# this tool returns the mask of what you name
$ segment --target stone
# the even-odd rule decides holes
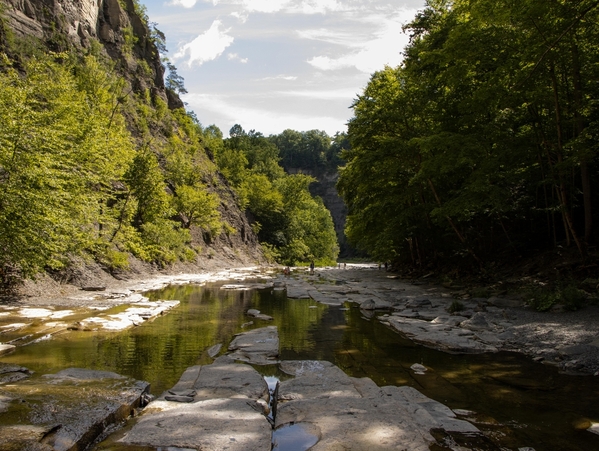
[[[3,355],[8,354],[12,352],[16,349],[16,346],[8,344],[4,344],[0,343],[0,356]]]
[[[254,329],[250,331],[238,334],[235,337],[229,345],[230,357],[234,359],[250,363],[263,365],[277,363],[277,359],[279,354],[279,340],[276,326],[269,326],[264,328]]]
[[[172,403],[156,405],[151,403],[152,409],[141,416],[133,427],[119,442],[128,445],[145,446],[155,448],[170,449],[177,448],[200,449],[204,451],[261,451],[271,449],[271,425],[263,414],[261,406],[257,407],[255,401],[236,398],[221,398],[219,399],[207,399],[188,404]]]
[[[212,358],[214,358],[220,351],[222,347],[222,342],[211,347],[207,350],[208,355]]]
[[[76,449],[86,449],[109,428],[117,425],[124,421],[134,409],[140,406],[142,396],[148,392],[149,384],[109,372],[71,368],[55,374],[48,374],[41,378],[24,380],[2,386],[2,397],[0,404],[8,399],[18,399],[20,403],[8,402],[4,409],[10,417],[13,408],[18,412],[22,409],[22,405],[28,405],[30,410],[19,425],[4,424],[0,426],[0,449],[26,449],[44,451],[68,451]]]
[[[365,301],[360,304],[360,309],[365,310],[375,310],[376,308],[376,304],[374,300],[370,299]]]
[[[486,330],[490,328],[490,325],[487,320],[485,314],[481,312],[477,312],[469,319],[464,321],[459,325],[463,328],[466,328],[472,330]]]
[[[588,352],[592,352],[596,353],[598,349],[594,346],[586,344],[578,344],[580,345],[564,346],[557,349],[560,355],[565,356],[574,356],[584,354]]]
[[[397,317],[395,313],[386,319],[394,329],[398,331],[415,342],[431,348],[453,353],[472,353],[497,352],[497,347],[482,342],[476,338],[473,331],[447,325],[434,323],[412,318]]]
[[[230,356],[221,356],[210,365],[205,365],[200,368],[198,377],[193,384],[192,389],[196,391],[195,399],[232,398],[243,398],[256,400],[261,399],[268,400],[268,387],[266,382],[262,376],[254,369],[250,366],[246,364],[236,363]],[[177,387],[177,393],[183,386],[178,383],[175,387]]]
[[[429,431],[433,429],[480,434],[477,428],[468,422],[458,419],[449,408],[423,395],[410,387],[379,387],[369,378],[350,378],[329,362],[315,361],[285,361],[280,363],[282,370],[295,376],[294,379],[282,381],[280,385],[275,425],[277,429],[296,424],[315,424],[319,429],[312,429],[311,435],[320,439],[308,449],[315,451],[342,450],[348,451],[391,450],[428,451],[435,440]]]
[[[427,371],[427,368],[423,365],[417,363],[412,365],[411,365],[410,369],[412,369],[413,370],[415,374],[422,375]]]

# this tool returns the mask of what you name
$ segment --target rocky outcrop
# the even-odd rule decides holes
[[[279,369],[293,377],[279,383],[270,393],[263,377],[249,365],[236,363],[233,355],[218,357],[212,365],[189,367],[175,386],[147,407],[134,426],[119,442],[129,446],[145,446],[153,448],[188,448],[209,451],[232,450],[259,450],[272,449],[296,449],[361,451],[373,449],[375,443],[378,450],[391,450],[428,451],[430,445],[437,443],[431,431],[441,432],[446,437],[458,434],[485,439],[478,429],[469,422],[459,419],[450,408],[423,395],[411,387],[378,387],[372,380],[352,378],[328,361],[282,361]],[[263,352],[259,340],[247,346],[257,353]]]

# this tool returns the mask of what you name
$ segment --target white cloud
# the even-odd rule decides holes
[[[363,73],[370,73],[382,69],[385,65],[396,66],[400,64],[402,60],[401,52],[410,39],[403,33],[402,26],[415,13],[411,11],[402,13],[390,18],[384,18],[379,16],[367,18],[368,22],[379,22],[379,27],[368,37],[351,39],[347,32],[333,32],[326,30],[309,30],[298,33],[301,37],[308,39],[319,40],[346,47],[345,53],[338,56],[318,55],[306,61],[311,65],[320,70],[336,70],[354,67]]]
[[[197,0],[172,0],[168,5],[181,6],[185,8],[192,8],[197,2]]]
[[[278,134],[289,128],[300,131],[317,129],[326,131],[331,136],[340,131],[345,131],[347,120],[324,115],[319,116],[313,114],[307,115],[288,113],[266,109],[253,108],[237,104],[231,101],[229,96],[206,94],[186,94],[182,99],[189,104],[201,120],[203,115],[209,116],[212,120],[203,125],[207,125],[214,122],[218,122],[220,127],[227,127],[222,132],[226,135],[231,127],[236,124],[240,124],[245,130],[255,129],[265,135]]]
[[[233,43],[234,38],[226,34],[231,29],[221,30],[221,20],[215,20],[207,31],[198,36],[192,41],[182,46],[174,56],[175,60],[187,57],[187,63],[190,67],[195,61],[199,66],[205,62],[213,60],[219,57],[224,51],[228,47]]]
[[[227,55],[227,59],[233,61],[238,61],[242,63],[246,63],[248,62],[248,58],[242,58],[236,53],[228,53]]]
[[[291,0],[243,0],[242,4],[245,9],[250,12],[258,12],[271,13],[278,12],[282,10],[291,3]]]
[[[265,77],[258,80],[261,81],[280,80],[289,81],[295,81],[299,77],[295,76],[278,75],[276,76]]]
[[[319,100],[347,99],[349,101],[357,96],[357,89],[351,88],[340,88],[342,89],[320,90],[303,90],[281,91],[277,94],[293,97],[301,97]]]
[[[248,12],[275,13],[280,12],[300,14],[325,14],[329,11],[339,11],[347,9],[337,0],[212,0],[213,5],[224,4],[235,5],[239,6],[244,10]],[[177,2],[194,2],[198,0],[173,0]]]

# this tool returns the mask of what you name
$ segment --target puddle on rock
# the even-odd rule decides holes
[[[282,426],[273,431],[272,450],[275,451],[307,451],[319,441],[320,429],[316,426],[310,423],[296,423]]]

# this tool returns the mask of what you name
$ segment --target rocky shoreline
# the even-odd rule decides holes
[[[425,450],[432,444],[469,442],[486,439],[466,418],[468,413],[454,411],[408,387],[377,387],[372,380],[351,378],[327,361],[278,361],[278,336],[274,327],[266,327],[237,335],[224,356],[218,344],[208,353],[217,360],[212,364],[188,368],[177,385],[149,405],[131,430],[121,437],[121,446],[152,446],[196,449],[191,444],[194,439],[206,449],[268,449],[271,443],[280,450],[289,436],[313,442],[310,449],[370,449],[375,438],[379,448]],[[309,298],[320,303],[337,306],[350,302],[368,319],[375,319],[419,344],[451,353],[487,353],[513,351],[526,354],[536,361],[555,366],[567,374],[599,374],[598,307],[589,307],[579,312],[541,313],[529,310],[518,297],[501,296],[460,300],[461,309],[449,314],[456,295],[447,288],[402,280],[391,273],[366,265],[349,265],[345,268],[322,268],[313,274],[302,268],[295,268],[291,276],[285,276],[276,268],[236,268],[198,274],[161,274],[148,279],[122,280],[100,287],[63,287],[68,295],[29,296],[2,306],[0,316],[4,330],[7,317],[15,325],[27,323],[24,313],[43,315],[55,327],[61,323],[60,315],[70,308],[88,308],[96,315],[78,322],[84,328],[134,327],[137,321],[149,320],[177,305],[146,305],[142,292],[176,284],[228,281],[223,289],[240,290],[267,288],[286,291],[289,298]],[[27,396],[28,373],[26,368],[1,366],[0,371],[0,388],[10,383],[13,388],[0,390],[0,414],[22,397],[29,404],[39,404],[39,411],[70,412],[49,422],[44,419],[25,427],[2,426],[2,435],[21,442],[44,444],[40,449],[60,449],[51,444],[63,440],[90,443],[91,435],[102,436],[97,427],[88,428],[77,419],[76,410],[60,407],[59,401],[30,400]],[[116,424],[147,401],[147,387],[126,379],[125,385],[132,394],[122,402],[110,393],[111,406],[87,407],[105,417],[95,419],[93,424]],[[277,364],[283,372],[294,377],[279,382],[278,388],[269,389],[264,379],[249,366],[238,362],[262,365]],[[73,369],[48,379],[77,386],[86,385],[81,380],[113,379],[121,377]],[[96,312],[100,309],[130,303],[129,314],[108,320]],[[158,425],[168,424],[174,430],[165,435]],[[204,427],[187,428],[201,416]],[[417,375],[428,369],[417,364],[411,368]],[[247,315],[268,320],[256,309]],[[593,423],[588,431],[599,432],[599,427]]]
[[[137,278],[121,279],[103,277],[100,285],[77,286],[58,283],[46,278],[28,286],[24,295],[5,306],[5,310],[25,307],[40,308],[96,307],[105,308],[121,304],[135,304],[141,301],[141,292],[159,289],[172,284],[203,283],[210,281],[245,280],[264,276],[277,278],[284,285],[289,298],[311,298],[317,302],[332,305],[355,302],[366,316],[376,318],[419,344],[452,353],[472,353],[506,351],[522,353],[539,362],[556,366],[564,373],[582,375],[599,375],[599,306],[590,306],[578,311],[568,312],[538,312],[528,308],[520,297],[506,295],[481,298],[459,299],[460,311],[449,312],[458,295],[450,289],[420,281],[403,280],[392,273],[377,269],[376,265],[349,265],[343,268],[319,268],[313,276],[303,268],[295,269],[292,277],[284,277],[277,267],[215,268],[211,271],[193,272],[139,274]]]

